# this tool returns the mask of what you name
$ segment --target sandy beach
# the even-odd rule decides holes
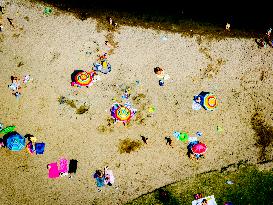
[[[83,22],[72,15],[61,12],[54,8],[50,15],[43,15],[44,5],[22,1],[5,1],[5,13],[0,17],[4,28],[0,35],[0,124],[16,126],[16,131],[23,135],[32,134],[37,137],[39,142],[46,142],[44,155],[29,155],[26,151],[14,152],[4,148],[0,148],[0,204],[96,204],[100,205],[123,204],[143,194],[160,187],[203,172],[220,168],[228,164],[235,163],[241,160],[247,160],[252,163],[273,159],[273,145],[272,141],[262,150],[262,140],[252,126],[258,124],[272,130],[273,122],[272,94],[273,90],[273,49],[268,47],[259,49],[253,39],[226,38],[218,40],[196,35],[185,37],[180,34],[135,27],[119,26],[116,31],[98,30],[96,20],[89,18]],[[108,50],[104,43],[109,37],[117,45],[108,59],[113,69],[107,75],[99,74],[101,79],[88,88],[77,88],[70,85],[72,72],[76,69],[90,70],[97,57],[96,49]],[[115,99],[121,102],[122,89],[130,85],[132,92],[129,100],[138,111],[128,126],[124,126],[120,123],[107,125],[107,121],[111,116],[109,111]],[[175,131],[184,131],[193,137],[198,130],[204,134],[199,139],[208,146],[205,159],[191,161],[187,156],[187,143],[175,140],[171,134]],[[74,178],[66,178],[48,179],[47,164],[57,161],[61,157],[78,160],[78,169]],[[219,107],[213,111],[202,110],[196,111],[192,109],[192,98],[203,90],[214,93],[219,101]],[[113,187],[107,187],[98,193],[92,174],[107,165],[113,170],[116,180]],[[11,75],[21,77],[29,74],[33,80],[22,86],[22,96],[17,100],[8,87]],[[147,145],[143,144],[138,151],[129,153],[119,153],[120,140],[127,138],[141,141],[140,135],[147,137]],[[164,86],[160,86],[153,70],[156,66],[163,67],[170,77]],[[59,103],[58,99],[62,96],[75,102],[76,108]],[[165,136],[171,136],[174,141],[174,149],[165,144]],[[89,110],[82,114],[75,113],[80,106],[86,106]],[[151,105],[157,110],[151,114],[148,110]],[[9,24],[7,18],[12,18],[14,27]],[[222,132],[217,132],[217,126],[223,128]]]

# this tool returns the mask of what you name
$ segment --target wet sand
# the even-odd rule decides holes
[[[244,160],[254,163],[264,160],[272,160],[272,141],[263,144],[263,137],[259,140],[260,135],[256,128],[262,125],[269,130],[273,127],[272,114],[273,50],[269,48],[259,49],[253,39],[226,38],[222,40],[215,40],[202,36],[184,37],[179,34],[168,33],[149,29],[130,27],[120,27],[115,33],[104,30],[97,32],[97,24],[94,19],[80,20],[71,15],[62,13],[56,10],[48,16],[43,14],[44,6],[24,2],[6,1],[11,3],[5,7],[6,11],[2,18],[4,32],[0,33],[0,122],[7,126],[16,125],[16,130],[23,135],[29,133],[46,143],[45,154],[30,156],[26,151],[14,152],[4,149],[0,150],[1,173],[0,194],[1,204],[118,204],[122,204],[154,189],[202,172],[217,169],[229,164]],[[103,41],[108,40],[110,35],[117,46],[109,57],[113,70],[107,75],[100,74],[101,80],[96,82],[89,88],[75,88],[70,85],[70,74],[77,68],[89,70],[96,59],[98,45],[94,41],[99,44],[99,49],[106,49]],[[186,143],[174,140],[175,149],[165,145],[165,136],[172,136],[173,131],[187,131],[191,137],[198,131],[204,133],[200,140],[209,146],[205,158],[197,162],[189,160],[186,154]],[[113,98],[121,101],[122,89],[126,86],[131,86],[132,94],[129,100],[138,111],[128,127],[121,124],[107,125]],[[61,156],[78,160],[78,168],[76,176],[71,179],[67,177],[48,180],[46,164],[57,161]],[[202,91],[211,91],[219,98],[219,107],[212,112],[204,110],[195,111],[191,109],[193,96]],[[115,186],[98,192],[92,175],[96,169],[100,169],[107,165],[112,169],[116,179]],[[22,97],[17,101],[8,88],[11,75],[22,77],[29,74],[34,80],[23,86]],[[118,149],[120,141],[128,137],[135,140],[141,140],[140,134],[149,139],[137,152],[120,154]],[[158,84],[158,80],[152,70],[157,66],[162,66],[171,77],[162,88]],[[61,96],[74,101],[76,108],[57,102]],[[84,104],[90,109],[82,114],[77,114],[75,110]],[[150,105],[156,106],[156,112],[151,115],[148,111]],[[13,19],[14,28],[8,23],[7,17]],[[217,126],[223,127],[223,132],[217,132]],[[167,40],[162,40],[161,36],[166,36]]]

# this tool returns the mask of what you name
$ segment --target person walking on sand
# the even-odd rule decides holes
[[[166,137],[165,138],[166,142],[166,146],[167,144],[173,148],[174,148],[172,142],[174,141],[168,136]]]
[[[146,145],[147,143],[148,138],[144,137],[146,136],[141,136],[142,140]]]

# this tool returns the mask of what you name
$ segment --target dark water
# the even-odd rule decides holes
[[[256,33],[265,33],[268,28],[273,27],[273,1],[265,2],[260,1],[254,2],[249,1],[241,4],[239,0],[237,2],[225,1],[212,2],[210,1],[175,1],[171,0],[159,1],[116,0],[108,0],[104,1],[90,0],[44,0],[44,2],[49,3],[62,9],[72,11],[76,13],[83,19],[94,16],[99,17],[100,15],[103,17],[108,14],[118,18],[136,18],[145,22],[163,22],[171,24],[176,24],[182,26],[186,23],[189,28],[189,24],[201,26],[206,25],[213,27],[225,28],[225,25],[228,21],[231,25],[232,30]]]

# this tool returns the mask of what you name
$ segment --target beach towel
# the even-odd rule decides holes
[[[59,160],[60,164],[59,172],[62,173],[67,173],[68,171],[68,160],[64,158],[62,158]]]
[[[57,178],[59,177],[59,173],[58,166],[57,162],[55,162],[48,165],[48,177],[51,178]]]
[[[44,153],[45,143],[36,143],[35,145],[36,155],[41,154],[43,154]]]
[[[72,159],[71,161],[70,159],[69,168],[68,172],[71,173],[76,173],[77,167],[77,163],[78,161],[74,159]]]

